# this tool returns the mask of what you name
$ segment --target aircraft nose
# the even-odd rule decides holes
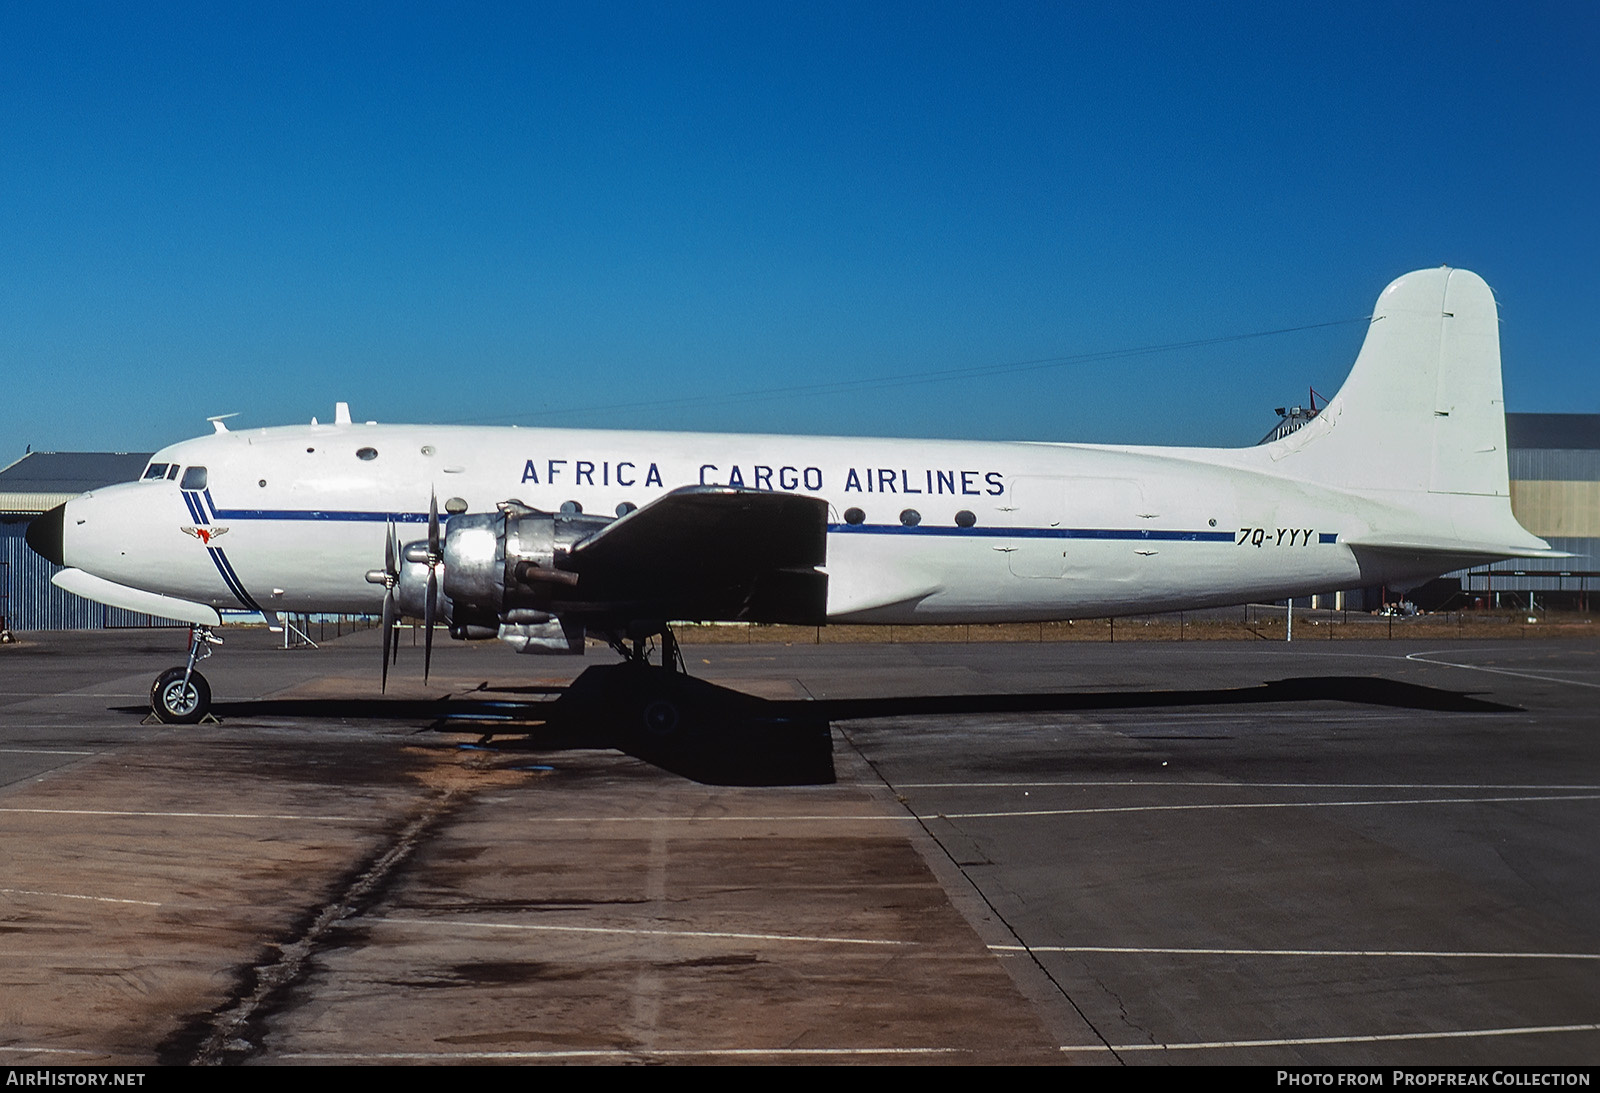
[[[25,540],[33,551],[58,566],[65,564],[63,543],[65,502],[42,514],[29,523],[25,533]]]

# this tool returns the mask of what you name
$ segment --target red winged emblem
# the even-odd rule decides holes
[[[197,538],[204,544],[209,545],[211,541],[228,532],[229,528],[216,526],[208,527],[191,527],[180,528],[183,532]]]

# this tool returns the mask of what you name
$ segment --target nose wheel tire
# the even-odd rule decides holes
[[[187,686],[184,679],[186,668],[174,667],[163,672],[156,678],[151,691],[151,709],[161,722],[171,724],[192,724],[201,720],[209,710],[211,703],[210,687],[203,675],[195,671],[189,672]]]

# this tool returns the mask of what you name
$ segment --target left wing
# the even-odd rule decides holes
[[[825,564],[828,504],[821,498],[716,486],[690,486],[677,489],[609,524],[573,545],[562,566],[578,575],[577,590],[582,601],[608,611],[664,619],[823,623],[826,613],[828,576],[817,568]]]

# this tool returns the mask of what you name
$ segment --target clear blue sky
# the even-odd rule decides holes
[[[1481,272],[1500,299],[1509,409],[1600,412],[1600,6],[1592,3],[1158,4],[1131,12],[1105,4],[776,4],[256,5],[6,5],[0,19],[0,464],[34,448],[143,450],[207,430],[205,416],[238,411],[235,428],[330,418],[337,398],[365,419],[1172,443],[1250,444],[1273,422],[1272,407],[1338,388],[1363,335],[1358,323],[1141,356],[910,383],[729,398],[729,394],[973,369],[1364,317],[1387,281],[1410,269],[1449,263]]]

